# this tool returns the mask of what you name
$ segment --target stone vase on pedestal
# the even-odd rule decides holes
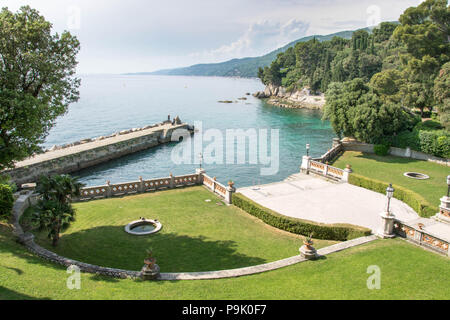
[[[313,246],[312,248],[312,243],[305,243],[299,250],[301,256],[306,259],[309,260],[313,260],[317,258],[318,257],[316,249]]]
[[[160,269],[158,265],[155,263],[155,259],[147,259],[143,262],[145,263],[141,271],[143,281],[144,280],[152,280],[157,279],[160,273]]]

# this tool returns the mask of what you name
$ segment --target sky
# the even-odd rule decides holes
[[[67,29],[81,41],[81,50],[78,57],[79,63],[77,70],[78,74],[146,72],[169,68],[182,67],[200,63],[222,62],[230,59],[263,55],[288,43],[308,35],[327,34],[377,25],[380,21],[395,21],[406,8],[419,5],[421,0],[231,0],[78,0],[0,0],[0,6],[16,12],[22,5],[28,5],[38,10],[49,21],[53,23],[54,31],[59,33]]]

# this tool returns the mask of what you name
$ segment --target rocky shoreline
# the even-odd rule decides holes
[[[284,87],[279,86],[267,85],[264,91],[254,93],[253,96],[260,99],[268,99],[267,101],[268,103],[279,107],[288,108],[301,108],[317,110],[321,110],[325,104],[325,99],[324,95],[311,95],[310,91],[306,88],[292,92],[288,92]]]

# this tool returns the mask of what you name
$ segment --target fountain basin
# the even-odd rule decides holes
[[[420,180],[425,180],[431,178],[428,175],[420,173],[414,172],[407,172],[403,175],[409,178]]]
[[[161,230],[162,226],[162,225],[159,221],[155,220],[145,219],[141,219],[132,222],[125,226],[125,232],[130,233],[128,234],[136,235],[140,236],[153,234]]]

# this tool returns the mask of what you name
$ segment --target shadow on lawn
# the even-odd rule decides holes
[[[108,267],[139,271],[143,267],[143,262],[147,255],[146,250],[151,247],[162,272],[192,272],[222,270],[256,265],[268,262],[263,258],[249,256],[238,252],[238,243],[231,240],[217,240],[199,236],[180,235],[175,233],[159,233],[147,236],[133,236],[125,233],[122,226],[102,226],[62,236],[59,245],[56,249],[46,244],[47,248],[63,256],[88,263]]]
[[[395,156],[389,156],[391,155],[384,156],[380,156],[375,154],[361,153],[362,154],[355,155],[354,158],[370,160],[373,160],[379,162],[395,164],[403,164],[416,163],[422,160],[419,160],[411,158],[406,158]]]
[[[0,285],[0,300],[51,300],[48,298],[38,298],[26,295],[4,287]]]

